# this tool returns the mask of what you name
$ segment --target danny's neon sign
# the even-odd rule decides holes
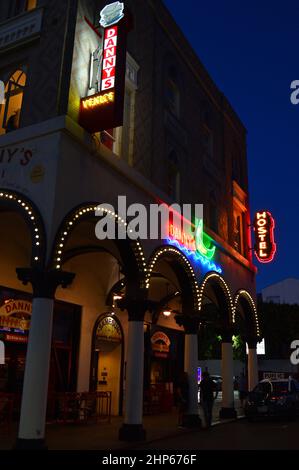
[[[79,124],[84,128],[91,133],[99,132],[105,130],[118,127],[123,124],[123,116],[125,81],[126,65],[126,42],[127,34],[131,26],[129,21],[129,17],[125,13],[124,3],[116,1],[106,6],[102,9],[101,13],[100,26],[103,28],[100,33],[86,17],[85,19],[90,28],[101,38],[101,43],[92,55],[90,66],[90,79],[89,90],[95,90],[94,94],[81,98],[79,120]]]
[[[195,227],[190,224],[190,230],[187,231],[184,223],[184,229],[178,225],[171,223],[169,225],[169,234],[168,243],[176,245],[189,256],[195,260],[200,262],[210,270],[222,273],[222,268],[214,263],[213,259],[216,251],[216,247],[212,238],[204,232],[203,225],[203,219],[196,221]]]
[[[274,238],[274,234],[275,222],[270,212],[265,210],[263,211],[257,212],[254,221],[255,243],[254,250],[257,258],[259,262],[264,263],[268,263],[272,261],[275,255],[276,251],[276,244]]]

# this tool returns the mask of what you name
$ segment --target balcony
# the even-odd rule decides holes
[[[27,42],[33,39],[40,34],[41,31],[43,10],[39,8],[27,12],[21,15],[11,18],[0,25],[0,53],[2,50],[14,47],[20,43]]]

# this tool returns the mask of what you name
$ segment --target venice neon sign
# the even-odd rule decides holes
[[[276,244],[274,238],[274,234],[275,222],[270,212],[265,210],[263,211],[257,212],[254,221],[255,243],[254,250],[257,258],[259,262],[263,263],[267,263],[271,262],[274,258],[277,249]]]
[[[220,274],[222,273],[222,268],[216,264],[213,260],[216,251],[216,247],[213,239],[204,232],[202,219],[196,221],[195,228],[190,222],[190,230],[183,229],[173,223],[169,224],[169,237],[167,240],[169,244],[175,245],[184,252],[187,256],[192,257],[194,261],[199,262],[205,266],[208,270],[215,271]]]

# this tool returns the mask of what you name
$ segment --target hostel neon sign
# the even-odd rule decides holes
[[[259,262],[263,263],[267,263],[271,262],[274,258],[276,251],[277,247],[274,238],[274,234],[275,222],[270,212],[265,210],[263,211],[257,212],[254,221],[255,243],[254,250],[257,258]]]
[[[192,257],[194,261],[199,262],[209,270],[212,270],[222,274],[222,268],[213,261],[216,251],[216,247],[212,238],[204,232],[202,219],[196,221],[195,228],[190,222],[190,230],[187,231],[172,223],[169,224],[169,237],[166,241],[170,244],[175,245],[184,252],[187,256]]]

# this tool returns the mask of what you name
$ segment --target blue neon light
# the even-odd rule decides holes
[[[178,241],[173,239],[167,238],[166,240],[168,244],[170,244],[176,246],[188,256],[188,257],[193,259],[196,263],[200,263],[202,265],[210,271],[214,271],[220,274],[223,272],[221,267],[213,262],[204,257],[200,254],[198,252],[192,251],[188,249],[183,245],[181,245]]]

